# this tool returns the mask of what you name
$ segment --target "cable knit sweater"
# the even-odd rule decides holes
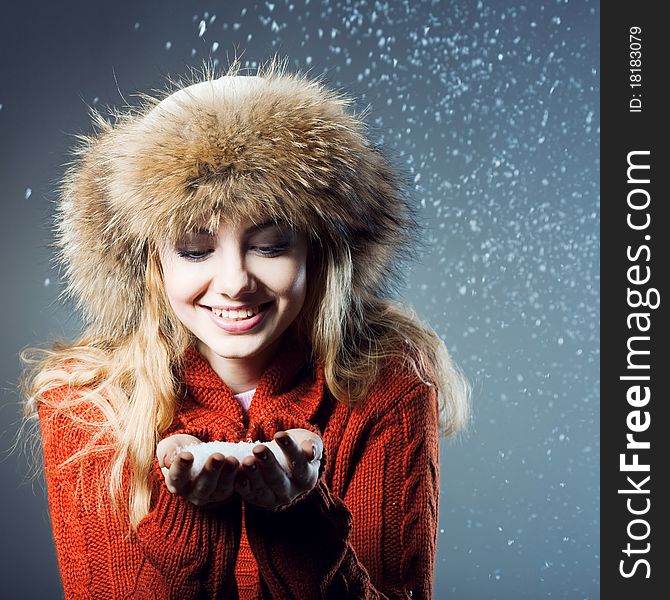
[[[302,600],[318,599],[431,598],[432,592],[439,494],[438,465],[437,403],[435,391],[406,370],[388,365],[366,399],[355,410],[336,400],[326,391],[321,367],[306,364],[304,349],[286,346],[262,376],[246,415],[232,393],[195,348],[188,351],[183,374],[184,389],[175,420],[166,435],[185,432],[205,441],[271,440],[275,432],[299,426],[317,432],[324,440],[324,460],[316,487],[283,510],[270,511],[242,503],[238,495],[224,504],[199,507],[167,491],[158,463],[154,460],[151,510],[134,531],[110,509],[108,501],[97,507],[95,497],[101,462],[110,458],[105,452],[84,460],[84,478],[78,478],[79,467],[57,467],[83,445],[86,435],[83,429],[41,404],[40,411],[49,506],[65,598],[173,598],[183,600],[203,598]],[[66,398],[77,391],[60,388],[51,392],[52,399]]]

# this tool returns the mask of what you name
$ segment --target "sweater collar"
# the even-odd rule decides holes
[[[296,416],[301,420],[312,421],[324,398],[325,387],[322,366],[311,359],[311,350],[308,343],[290,331],[285,334],[283,342],[274,358],[259,380],[248,414],[251,423],[260,423],[279,414],[288,414]],[[242,410],[234,396],[234,392],[226,385],[195,346],[189,346],[184,357],[182,378],[187,387],[191,399],[198,405],[238,417]]]

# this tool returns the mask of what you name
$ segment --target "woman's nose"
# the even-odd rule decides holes
[[[212,288],[215,293],[227,296],[231,298],[235,298],[256,292],[256,281],[248,269],[243,255],[239,252],[224,252],[218,261],[213,265],[215,269],[212,279]]]

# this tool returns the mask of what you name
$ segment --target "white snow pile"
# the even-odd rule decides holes
[[[285,455],[275,440],[263,443],[259,442],[243,442],[235,443],[218,441],[205,443],[197,443],[178,447],[173,454],[173,460],[181,451],[186,451],[192,454],[194,458],[191,468],[191,476],[196,477],[204,466],[209,456],[217,452],[222,454],[226,457],[233,456],[241,463],[244,458],[248,456],[253,456],[253,448],[258,445],[261,444],[268,448],[274,455],[282,468],[288,471],[288,465]]]

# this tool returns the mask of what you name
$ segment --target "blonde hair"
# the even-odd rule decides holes
[[[106,461],[101,481],[108,480],[109,497],[115,510],[128,509],[131,524],[135,526],[149,511],[151,492],[149,476],[157,443],[174,418],[179,381],[175,376],[186,348],[192,341],[190,333],[177,321],[162,292],[162,280],[157,254],[151,251],[147,257],[145,276],[147,291],[143,313],[137,331],[121,340],[106,340],[84,335],[72,343],[58,343],[50,350],[32,348],[22,352],[22,359],[29,366],[21,383],[25,397],[23,411],[25,419],[37,419],[38,404],[43,403],[53,410],[50,419],[64,417],[91,435],[85,446],[63,463],[62,468],[76,461],[102,453],[112,454],[111,460]],[[82,417],[80,408],[89,404],[98,409],[102,420],[92,420]],[[130,486],[126,508],[119,502],[124,496],[123,472],[125,466],[130,472]],[[49,392],[63,386],[77,391],[56,401]],[[103,492],[98,489],[99,509]]]

